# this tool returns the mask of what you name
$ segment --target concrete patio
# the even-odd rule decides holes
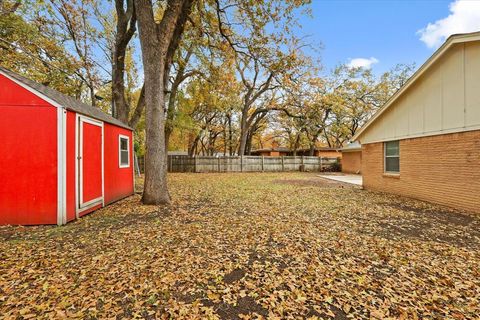
[[[362,186],[362,184],[363,180],[361,175],[353,174],[322,174],[324,175],[319,175],[320,177],[345,183],[348,183]]]

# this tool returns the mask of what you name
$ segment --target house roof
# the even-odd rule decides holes
[[[253,150],[250,152],[276,152],[290,152],[290,149],[286,147],[276,147],[272,148],[266,148]]]
[[[281,152],[293,152],[293,150],[287,147],[276,147],[272,148],[268,148],[252,150],[251,152],[270,152],[274,151]],[[335,148],[325,147],[317,147],[313,150],[318,151],[337,151],[340,149]],[[307,148],[308,149],[300,149],[296,150],[299,152],[303,152],[311,150]]]
[[[418,78],[422,75],[441,57],[455,44],[476,41],[480,41],[480,31],[478,32],[468,33],[451,35],[439,49],[419,68],[397,92],[393,94],[385,104],[362,126],[355,135],[352,139],[352,141],[358,140],[362,135],[368,127],[375,123],[378,118],[387,110],[391,107],[398,98],[409,88],[415,83]]]
[[[26,86],[34,91],[35,94],[40,95],[41,99],[45,97],[51,100],[59,106],[75,112],[81,114],[128,129],[133,130],[133,129],[112,116],[107,114],[100,109],[87,104],[83,103],[76,99],[61,93],[58,91],[38,83],[20,75],[7,69],[0,67],[0,74],[2,74],[13,81],[23,86]]]
[[[340,150],[338,148],[326,147],[315,147],[314,150],[317,151],[336,151]],[[308,151],[311,149],[307,148],[306,149],[302,149],[302,151]]]
[[[345,147],[341,149],[342,152],[359,151],[361,150],[361,144],[357,141],[353,141],[355,142],[348,143]]]

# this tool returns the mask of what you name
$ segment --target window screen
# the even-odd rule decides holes
[[[384,143],[385,155],[385,172],[392,172],[396,173],[400,172],[399,153],[399,141],[390,141]]]
[[[129,167],[129,158],[130,160],[129,153],[129,138],[127,137],[120,136],[119,139],[119,164],[120,168]]]

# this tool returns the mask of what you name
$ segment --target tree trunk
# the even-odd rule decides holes
[[[197,135],[189,148],[188,153],[189,156],[192,157],[196,155],[196,151],[197,147],[198,144],[201,139],[201,137],[203,133],[203,128]]]
[[[230,113],[228,116],[228,121],[229,139],[228,137],[229,145],[229,155],[232,156],[234,155],[233,140],[233,136],[232,121],[232,117]]]
[[[301,137],[300,133],[301,132],[297,133],[296,138],[293,149],[293,156],[296,156],[297,155],[297,151],[300,143],[300,137]]]
[[[145,108],[145,87],[143,84],[140,94],[139,98],[137,102],[137,107],[136,107],[132,116],[130,120],[129,119],[129,124],[132,128],[136,128],[137,125]]]
[[[246,155],[251,155],[252,142],[253,136],[253,131],[252,133],[253,128],[248,132],[247,137],[245,151]]]
[[[144,70],[146,117],[146,145],[144,190],[142,200],[146,204],[166,204],[170,202],[170,198],[167,186],[167,162],[165,140],[165,110],[166,73],[169,69],[169,61],[178,47],[178,43],[183,33],[184,25],[190,12],[194,0],[169,0],[160,23],[155,22],[152,0],[135,0],[135,5],[139,26],[139,32]]]
[[[146,145],[145,168],[145,181],[142,201],[146,204],[163,204],[171,202],[167,186],[167,168],[166,155],[164,117],[165,93],[157,88],[164,88],[163,77],[163,64],[153,62],[161,60],[154,54],[150,55],[144,55],[144,59],[150,59],[151,62],[149,66],[144,66],[145,86],[146,118]]]
[[[240,126],[240,136],[238,150],[238,155],[241,156],[245,154],[245,150],[246,146],[248,131],[247,119],[248,115],[246,112],[242,112],[242,114]]]
[[[89,90],[90,94],[91,104],[93,107],[96,107],[96,100],[95,91],[93,85],[89,85]]]
[[[130,107],[125,98],[125,60],[127,47],[136,29],[136,18],[133,0],[127,0],[127,11],[124,7],[124,0],[115,0],[117,18],[115,40],[113,48],[112,71],[112,98],[114,102],[115,110],[114,116],[127,125],[128,122]]]

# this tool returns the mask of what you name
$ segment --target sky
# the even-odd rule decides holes
[[[308,36],[307,41],[318,48],[322,48],[319,53],[307,52],[312,55],[320,56],[324,69],[328,71],[341,63],[371,68],[373,72],[378,74],[388,70],[398,63],[416,63],[417,68],[424,63],[445,40],[450,34],[467,32],[480,31],[480,0],[431,0],[415,1],[379,0],[375,1],[329,0],[312,0],[312,18],[302,15],[298,16],[302,28],[295,32],[300,36]]]

